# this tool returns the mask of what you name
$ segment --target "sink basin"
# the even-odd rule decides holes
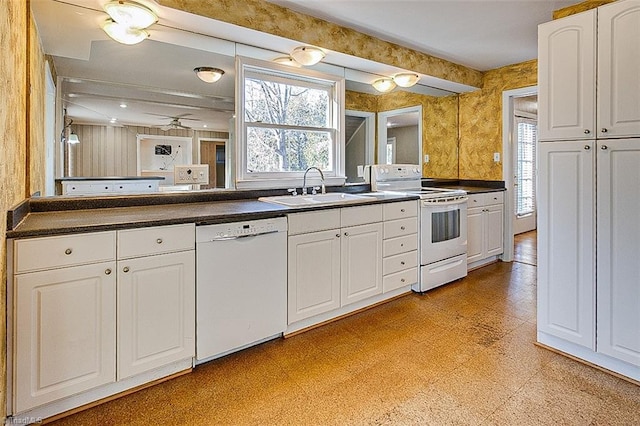
[[[297,207],[329,205],[337,204],[336,205],[376,200],[376,198],[372,196],[368,196],[343,193],[328,193],[324,194],[295,196],[288,195],[284,196],[262,197],[258,199],[261,201],[283,205],[290,207]]]

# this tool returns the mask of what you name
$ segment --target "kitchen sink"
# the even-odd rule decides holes
[[[368,196],[344,193],[328,193],[324,194],[294,196],[289,195],[283,196],[262,197],[258,199],[261,201],[283,205],[290,207],[298,207],[330,205],[337,205],[362,202],[375,200],[376,198],[372,196]]]

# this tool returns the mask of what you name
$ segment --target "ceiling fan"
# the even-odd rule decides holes
[[[167,125],[158,126],[161,130],[165,131],[175,129],[183,129],[188,130],[192,128],[182,124],[180,120],[200,121],[199,119],[193,118],[184,118],[187,116],[192,114],[187,113],[176,116],[168,116],[159,114],[151,113],[146,113],[150,115],[154,115],[167,118],[171,120]]]

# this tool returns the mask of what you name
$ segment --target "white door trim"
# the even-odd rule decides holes
[[[514,210],[514,202],[512,194],[514,193],[513,151],[512,146],[514,102],[512,101],[516,97],[521,97],[536,94],[538,93],[538,85],[504,91],[502,92],[502,128],[503,150],[503,167],[502,171],[503,179],[505,183],[506,193],[504,200],[504,251],[502,257],[502,261],[513,261],[514,253],[514,230],[513,226]]]

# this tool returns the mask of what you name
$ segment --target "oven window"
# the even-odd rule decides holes
[[[455,239],[460,237],[460,209],[456,210],[441,212],[436,212],[432,213],[432,243],[436,243]]]

